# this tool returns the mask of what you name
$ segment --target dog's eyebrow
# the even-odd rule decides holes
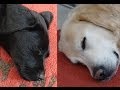
[[[115,51],[112,52],[117,56],[115,57],[119,58],[119,56],[117,52]]]

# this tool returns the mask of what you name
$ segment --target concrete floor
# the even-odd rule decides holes
[[[72,7],[67,7],[62,4],[58,4],[58,15],[57,13],[58,17],[58,21],[57,19],[58,23],[58,29],[61,29],[61,27],[69,12],[71,11]]]

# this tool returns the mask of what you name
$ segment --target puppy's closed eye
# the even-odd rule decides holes
[[[81,43],[81,46],[84,51],[86,47],[86,37],[84,37]]]
[[[43,48],[40,48],[38,54],[38,55],[42,55],[43,54],[42,49]]]
[[[35,50],[33,54],[35,58],[36,56],[36,59],[41,59],[39,58],[43,56],[43,52],[42,48]]]

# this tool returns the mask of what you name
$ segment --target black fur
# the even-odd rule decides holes
[[[5,48],[11,56],[15,63],[18,70],[20,74],[24,79],[29,80],[35,81],[41,79],[40,74],[44,72],[44,61],[45,57],[49,56],[49,40],[48,33],[47,31],[51,22],[53,17],[51,12],[46,11],[46,12],[37,13],[37,12],[29,10],[29,9],[18,4],[8,4],[2,5],[1,3],[0,8],[0,12],[2,13],[0,17],[1,18],[0,27],[0,41],[5,44],[4,45]]]

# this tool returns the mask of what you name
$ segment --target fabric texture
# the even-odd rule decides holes
[[[0,48],[0,57],[1,55],[0,60],[0,87],[56,87],[57,85],[57,54],[56,56],[57,52],[57,48],[56,43],[57,45],[57,38],[56,40],[57,36],[56,38],[57,33],[56,28],[57,30],[57,6],[56,4],[52,5],[54,4],[22,4],[26,7],[37,12],[48,11],[52,12],[53,14],[53,19],[48,32],[49,33],[50,45],[50,54],[48,58],[47,57],[44,64],[45,66],[45,80],[41,81],[27,81],[21,78],[17,70],[17,69],[14,64],[11,57],[8,54],[1,46]]]

